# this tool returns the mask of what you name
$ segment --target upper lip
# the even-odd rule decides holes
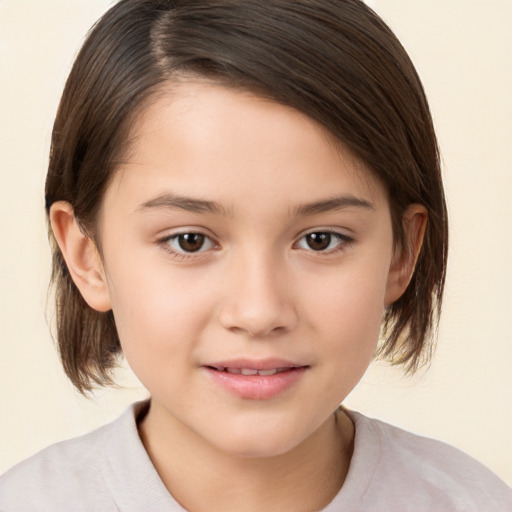
[[[221,370],[228,368],[237,369],[266,370],[289,368],[296,368],[308,366],[308,365],[298,363],[287,360],[274,358],[260,359],[249,359],[241,358],[239,359],[234,359],[211,362],[203,365],[203,366],[210,367]]]

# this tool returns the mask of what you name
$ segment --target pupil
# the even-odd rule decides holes
[[[330,245],[331,239],[331,233],[312,233],[307,235],[307,243],[310,248],[317,251],[321,250],[325,250]]]
[[[185,234],[179,235],[179,244],[180,248],[187,252],[195,252],[201,249],[204,243],[204,235],[197,233],[189,233]]]

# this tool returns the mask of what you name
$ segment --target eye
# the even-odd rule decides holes
[[[202,233],[190,232],[188,233],[182,233],[166,237],[161,242],[169,248],[173,252],[181,254],[188,253],[195,253],[205,251],[214,248],[215,246],[214,242],[208,237]]]
[[[336,232],[324,231],[318,231],[316,232],[308,233],[299,239],[297,246],[302,249],[315,251],[318,252],[326,252],[334,250],[338,248],[342,245],[351,241],[351,238]]]

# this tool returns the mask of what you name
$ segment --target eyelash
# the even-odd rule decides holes
[[[314,235],[329,235],[329,246],[333,238],[337,240],[337,244],[334,248],[321,250],[316,251],[310,247],[309,249],[303,249],[309,252],[320,254],[330,255],[335,254],[346,249],[350,244],[354,242],[353,238],[347,235],[340,233],[336,231],[325,229],[326,230],[319,229],[317,230],[311,231],[302,235],[294,245],[298,245],[301,241],[306,239],[306,237]]]
[[[157,244],[160,246],[174,258],[182,260],[190,258],[196,258],[208,250],[217,248],[218,244],[209,236],[199,231],[185,231],[163,237],[157,240]],[[329,249],[315,250],[309,247],[309,249],[303,248],[298,248],[312,253],[328,255],[336,254],[344,250],[354,242],[353,238],[338,232],[326,229],[327,230],[315,230],[304,234],[292,245],[295,249],[298,245],[309,236],[316,235],[329,235],[329,246],[332,242],[333,237],[338,242],[334,248]],[[203,237],[205,241],[209,241],[212,246],[204,249],[202,244],[198,250],[194,251],[177,250],[172,248],[171,243],[178,241],[181,236],[193,235]]]
[[[157,244],[159,245],[174,258],[182,260],[189,258],[196,258],[208,249],[216,248],[218,245],[207,235],[198,231],[186,231],[166,236],[157,240]],[[205,250],[202,245],[197,251],[188,251],[174,249],[171,244],[175,241],[179,241],[179,238],[188,235],[194,235],[204,237],[204,241],[208,241],[212,246],[206,249]]]

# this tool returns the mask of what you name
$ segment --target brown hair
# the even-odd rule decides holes
[[[410,203],[421,203],[429,210],[424,242],[412,280],[404,294],[385,312],[381,340],[377,354],[412,371],[430,357],[442,298],[447,258],[447,218],[436,138],[425,94],[413,65],[397,38],[378,16],[360,0],[121,0],[100,19],[88,36],[74,64],[66,84],[54,126],[46,189],[47,213],[55,200],[69,201],[82,228],[94,238],[95,221],[102,198],[126,144],[132,123],[163,82],[185,74],[203,76],[233,87],[241,87],[297,109],[324,126],[367,165],[388,190],[396,243],[403,243],[402,213]],[[82,393],[91,389],[93,384],[112,384],[109,372],[121,350],[112,313],[100,313],[88,307],[73,282],[51,232],[53,251],[53,275],[57,308],[57,339],[65,372]]]

